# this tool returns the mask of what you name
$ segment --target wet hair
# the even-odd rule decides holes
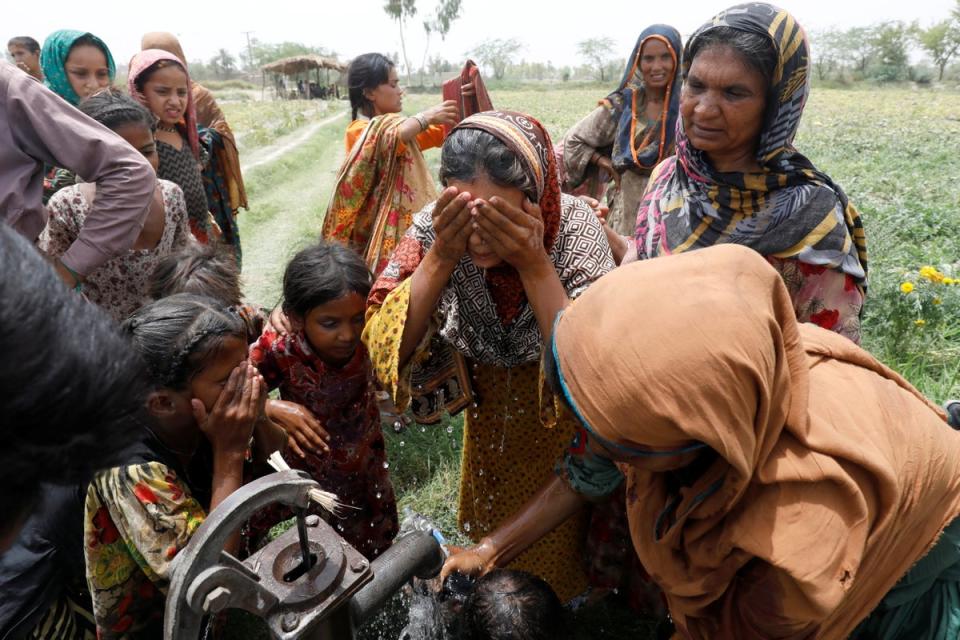
[[[0,434],[3,444],[0,454],[0,532],[9,532],[31,505],[41,482],[55,484],[86,483],[95,471],[120,463],[120,453],[140,432],[131,426],[141,417],[148,390],[144,368],[115,323],[100,307],[90,304],[66,287],[48,262],[30,242],[4,223],[0,223],[0,320],[0,351],[5,357],[0,372]]]
[[[148,281],[148,296],[155,301],[179,293],[188,293],[212,297],[227,306],[239,306],[242,302],[239,270],[236,259],[229,250],[212,245],[202,245],[195,243],[180,251],[166,256],[158,262]]]
[[[112,130],[131,124],[140,124],[152,131],[156,129],[156,118],[146,108],[118,89],[111,87],[96,93],[82,101],[79,108],[83,113]]]
[[[469,640],[560,640],[567,637],[564,611],[558,597],[546,582],[531,574],[520,571],[497,569],[479,579],[473,592],[467,600],[462,613],[463,637]]]
[[[181,63],[167,59],[162,59],[154,63],[148,67],[138,75],[134,83],[137,91],[143,93],[145,85],[149,81],[153,74],[162,69],[170,67],[175,67],[187,74],[186,68]]]
[[[465,182],[472,182],[482,175],[501,187],[511,187],[519,189],[533,202],[538,201],[535,181],[515,153],[500,140],[488,132],[470,128],[461,128],[453,131],[446,139],[442,147],[440,167],[440,180],[445,186],[450,179]]]
[[[141,308],[124,322],[123,329],[130,338],[136,351],[145,363],[154,386],[180,390],[186,389],[191,379],[218,353],[226,337],[238,337],[246,343],[246,327],[241,318],[231,309],[211,297],[188,294],[178,294],[153,302]]]
[[[767,86],[771,85],[778,60],[776,51],[773,43],[769,37],[737,29],[727,26],[717,26],[706,31],[697,37],[690,43],[688,52],[691,64],[699,53],[714,47],[723,46],[731,48],[738,54],[745,65],[761,74]]]
[[[352,293],[357,293],[366,299],[372,286],[373,277],[363,259],[354,251],[338,243],[322,241],[298,252],[286,267],[283,279],[283,311],[303,319],[313,308]]]
[[[41,50],[41,45],[34,38],[27,36],[18,36],[10,39],[7,44],[8,49],[12,47],[22,47],[26,49],[31,53],[38,54]]]
[[[394,68],[394,63],[387,57],[379,53],[368,53],[355,57],[348,67],[347,78],[353,120],[357,119],[358,113],[362,113],[373,106],[371,102],[363,93],[367,88],[371,90],[389,81],[390,70]]]

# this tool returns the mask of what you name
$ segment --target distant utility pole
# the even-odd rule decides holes
[[[254,63],[252,55],[252,48],[250,35],[255,31],[246,31],[242,33],[244,33],[246,37],[247,43],[248,63],[249,67],[253,67]]]

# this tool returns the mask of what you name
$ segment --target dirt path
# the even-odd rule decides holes
[[[279,301],[283,268],[291,256],[304,245],[317,239],[339,166],[343,159],[343,126],[326,126],[342,117],[342,113],[310,126],[257,161],[256,169],[246,174],[250,209],[239,216],[243,253],[243,281],[245,298],[265,306],[272,306]]]
[[[281,137],[275,144],[261,148],[250,154],[251,158],[240,166],[243,173],[272,162],[283,156],[305,142],[323,127],[337,121],[347,115],[345,110],[332,116],[306,126],[286,136]]]

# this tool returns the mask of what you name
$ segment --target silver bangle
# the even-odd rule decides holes
[[[429,124],[426,118],[422,113],[418,113],[413,117],[420,123],[421,132],[428,130]]]

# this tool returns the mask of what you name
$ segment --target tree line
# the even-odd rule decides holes
[[[811,34],[812,52],[812,64],[818,80],[858,81],[866,79],[884,82],[911,80],[926,82],[933,80],[959,79],[955,68],[948,77],[948,73],[960,54],[960,0],[956,4],[948,17],[924,28],[918,23],[886,22],[863,27],[854,27],[846,29],[826,29]],[[921,53],[926,59],[918,64],[911,64],[911,55]]]
[[[892,21],[843,29],[831,28],[810,32],[811,64],[816,80],[843,83],[870,80],[878,82],[960,80],[960,0],[956,0],[949,16],[930,25]],[[623,71],[627,52],[618,51],[615,42],[609,36],[583,39],[575,45],[581,64],[557,66],[550,62],[529,61],[522,56],[525,46],[515,38],[489,38],[464,53],[485,67],[485,71],[495,80],[570,81],[614,82]],[[462,12],[462,0],[437,0],[431,11],[420,13],[417,0],[385,0],[383,10],[397,25],[402,50],[393,55],[408,84],[435,85],[458,69],[462,61],[451,62],[430,52],[435,34],[443,41]],[[236,57],[224,48],[209,60],[191,62],[191,73],[199,80],[233,78],[243,72],[253,72],[263,65],[284,57],[312,53],[336,58],[336,52],[325,48],[293,42],[265,43],[251,37],[248,47]],[[419,64],[415,62],[407,48],[408,29],[416,27],[418,21],[426,36]]]

